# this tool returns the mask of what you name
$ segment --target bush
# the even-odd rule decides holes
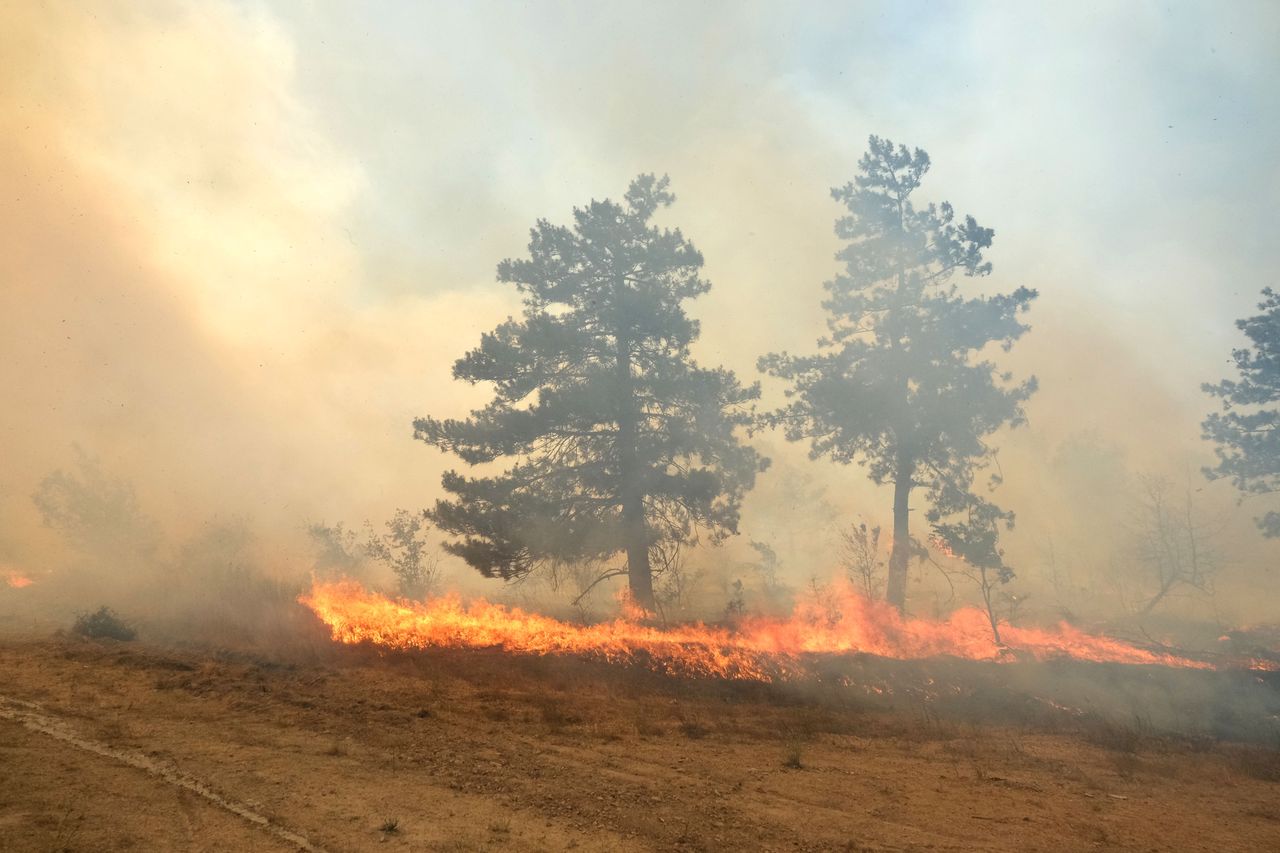
[[[110,608],[103,606],[93,613],[82,613],[78,615],[73,626],[74,633],[82,636],[94,638],[107,638],[124,641],[134,640],[136,636],[135,630],[126,623]]]

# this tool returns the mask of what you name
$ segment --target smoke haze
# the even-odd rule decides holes
[[[1191,488],[1229,551],[1213,607],[1226,620],[1274,618],[1277,545],[1260,540],[1226,482],[1206,483],[1197,470],[1212,458],[1198,425],[1213,403],[1198,386],[1225,377],[1236,329],[1280,264],[1267,213],[1280,189],[1280,9],[1270,4],[1154,4],[1032,12],[1004,4],[833,4],[792,11],[770,4],[512,4],[68,3],[6,4],[0,79],[0,272],[0,438],[0,561],[37,572],[59,552],[30,498],[48,472],[73,466],[76,444],[135,486],[142,509],[178,538],[196,534],[210,517],[246,517],[281,568],[307,570],[306,522],[388,518],[395,508],[429,506],[451,461],[411,438],[415,415],[461,416],[487,395],[450,379],[451,363],[520,305],[513,291],[493,281],[498,260],[521,255],[535,219],[565,222],[573,205],[620,195],[637,172],[669,173],[678,199],[663,224],[679,225],[704,254],[712,291],[690,307],[703,326],[696,356],[754,380],[756,357],[767,351],[810,352],[824,331],[820,285],[836,271],[829,188],[851,179],[870,132],[929,151],[935,166],[920,192],[996,229],[990,289],[1038,288],[1028,334],[1001,364],[1041,380],[1024,427],[1000,438],[1001,504],[1018,512],[1008,558],[1031,587],[1046,589],[1051,569],[1106,598],[1105,576],[1130,558],[1132,476],[1153,471]],[[792,585],[836,571],[834,526],[863,518],[886,526],[890,499],[855,467],[833,466],[767,432],[755,443],[776,461],[746,501],[741,537],[713,561],[745,560],[748,539],[771,542]],[[489,590],[464,565],[449,566],[452,582]],[[765,381],[766,401],[777,402],[782,389]]]

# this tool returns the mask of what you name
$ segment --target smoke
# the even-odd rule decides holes
[[[70,462],[75,442],[136,483],[142,503],[167,525],[187,530],[212,513],[249,513],[281,534],[310,517],[362,512],[415,498],[440,470],[407,442],[409,419],[425,398],[447,401],[465,396],[447,382],[448,361],[472,336],[442,319],[472,313],[504,312],[500,297],[446,293],[424,299],[365,300],[359,253],[344,232],[341,216],[364,181],[359,165],[329,144],[294,91],[293,50],[282,30],[266,16],[229,6],[192,4],[90,10],[60,5],[27,9],[5,33],[7,54],[26,58],[4,80],[5,184],[15,201],[0,211],[5,284],[0,312],[6,404],[0,412],[0,428],[9,439],[4,487],[10,530],[35,528],[29,494],[43,475]]]
[[[0,561],[36,576],[78,560],[30,499],[50,472],[76,466],[75,445],[135,488],[139,508],[164,531],[163,562],[227,550],[229,518],[246,527],[253,566],[297,577],[311,568],[307,523],[389,519],[396,508],[429,506],[449,460],[410,439],[413,416],[462,414],[486,396],[450,380],[450,363],[520,305],[492,280],[496,262],[520,252],[536,217],[565,221],[571,205],[618,193],[639,170],[669,171],[679,200],[669,215],[704,252],[713,291],[691,308],[705,330],[696,355],[751,379],[762,351],[809,351],[823,330],[820,284],[835,271],[830,187],[850,178],[869,132],[928,149],[937,165],[922,191],[996,228],[992,288],[1038,287],[1031,332],[1001,362],[1042,382],[1025,427],[1001,438],[1002,503],[1019,514],[1005,547],[1036,607],[1114,600],[1107,578],[1137,572],[1130,549],[1138,472],[1191,479],[1204,513],[1229,517],[1220,536],[1230,554],[1214,599],[1187,598],[1188,612],[1244,621],[1269,618],[1276,598],[1275,545],[1258,540],[1228,486],[1196,479],[1208,456],[1197,425],[1210,405],[1197,386],[1222,377],[1235,330],[1279,258],[1257,223],[1280,181],[1272,156],[1278,119],[1275,9],[1133,6],[1098,17],[1064,10],[1034,15],[1000,5],[945,9],[835,7],[784,15],[778,9],[653,4],[588,13],[567,7],[331,8],[251,3],[27,4],[10,10],[0,45],[9,62],[0,79],[0,276],[0,437]],[[747,502],[738,541],[685,555],[707,608],[722,607],[742,578],[759,607],[769,601],[753,540],[775,550],[774,583],[796,589],[838,571],[839,526],[859,521],[886,524],[889,494],[868,484],[861,469],[808,461],[804,450],[767,434],[757,441],[776,462]],[[1053,577],[1068,572],[1088,595],[1060,596]],[[926,567],[921,581],[944,607],[947,586]],[[445,561],[452,583],[480,586],[470,571]]]

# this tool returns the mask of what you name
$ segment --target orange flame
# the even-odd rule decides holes
[[[16,589],[21,589],[31,585],[35,582],[31,578],[17,571],[8,571],[5,576],[7,586]]]
[[[962,558],[960,558],[946,541],[937,535],[929,539],[929,544],[939,553],[943,556],[953,559],[959,559],[963,562]]]
[[[1041,660],[1060,658],[1117,663],[1212,669],[1207,662],[1144,649],[1120,640],[1087,633],[1065,623],[1052,630],[1001,625],[1002,646],[994,643],[986,615],[978,608],[963,608],[941,621],[905,617],[884,603],[865,599],[847,586],[834,588],[823,600],[805,601],[787,619],[747,618],[732,630],[698,623],[659,628],[628,617],[584,626],[480,600],[465,604],[455,594],[420,603],[393,600],[368,591],[352,580],[318,583],[299,599],[330,628],[334,641],[350,644],[368,642],[392,649],[455,648],[500,648],[508,652],[532,654],[573,654],[615,662],[636,663],[674,674],[765,681],[795,677],[803,674],[802,655],[860,653],[903,659],[945,656],[1002,662],[1020,657]],[[1265,662],[1252,661],[1240,665],[1266,669]]]

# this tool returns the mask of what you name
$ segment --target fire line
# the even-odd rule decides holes
[[[749,617],[731,629],[698,623],[661,627],[626,617],[584,626],[478,599],[465,604],[456,594],[420,602],[398,601],[364,589],[358,582],[343,580],[319,582],[299,599],[328,626],[335,641],[348,644],[367,643],[400,650],[435,648],[499,648],[510,653],[577,655],[611,662],[639,664],[672,674],[763,681],[786,679],[803,674],[802,655],[864,653],[890,658],[913,659],[942,656],[997,662],[1019,659],[1061,659],[1203,669],[1216,669],[1213,663],[1142,648],[1114,638],[1088,633],[1065,623],[1049,629],[1001,625],[1002,646],[994,643],[985,614],[977,608],[962,608],[943,621],[905,617],[883,603],[865,599],[848,587],[836,588],[825,600],[801,602],[788,618]],[[1270,668],[1262,661],[1249,661],[1242,668]]]

